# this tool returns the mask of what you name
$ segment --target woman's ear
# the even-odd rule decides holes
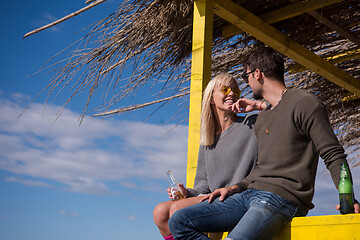
[[[210,99],[210,104],[214,104],[213,96],[211,96]]]

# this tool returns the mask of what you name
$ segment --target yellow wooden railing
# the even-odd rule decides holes
[[[356,240],[354,239],[360,240],[360,214],[349,214],[347,215],[332,215],[320,216],[300,217],[296,217],[283,228],[272,240]],[[212,240],[217,240],[224,239],[227,234],[217,233],[208,234]]]
[[[273,240],[305,240],[337,240],[344,239],[349,240],[360,239],[360,214],[349,214],[347,215],[330,215],[322,216],[300,217],[295,218],[288,224],[285,227]]]

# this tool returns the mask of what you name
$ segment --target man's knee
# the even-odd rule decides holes
[[[174,236],[176,236],[179,230],[183,229],[183,218],[182,211],[181,209],[177,211],[169,218],[168,225],[171,232]]]

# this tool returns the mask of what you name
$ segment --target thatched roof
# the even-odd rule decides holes
[[[191,51],[193,1],[183,0],[156,0],[152,1],[142,0],[125,0],[113,14],[89,28],[89,32],[82,40],[77,49],[57,71],[47,88],[54,95],[66,85],[73,86],[74,95],[88,91],[89,101],[99,88],[105,93],[104,102],[99,103],[99,115],[118,113],[143,107],[149,104],[119,108],[123,99],[133,95],[141,87],[150,80],[162,86],[157,103],[171,100],[175,98],[182,98],[185,108],[188,104]],[[273,23],[271,25],[316,54],[325,58],[333,56],[335,65],[360,80],[360,4],[358,0],[346,0],[316,10]],[[292,59],[287,59],[286,68],[293,71],[286,74],[287,85],[305,89],[313,93],[325,103],[330,113],[330,120],[342,144],[355,152],[359,157],[360,147],[360,99],[356,98],[349,101],[341,101],[348,92],[313,72],[299,67]],[[246,33],[223,37],[222,29],[230,23],[214,15],[212,75],[225,71],[231,73],[237,77],[243,72],[242,64],[244,59],[253,48],[264,44]],[[289,5],[297,0],[233,0],[238,4],[258,16]],[[129,66],[133,68],[131,78],[121,78],[122,69]],[[240,82],[246,96],[250,98],[248,86]],[[348,53],[342,58],[335,58],[341,53]],[[84,114],[87,112],[88,101],[84,108]],[[350,56],[348,51],[354,51]]]

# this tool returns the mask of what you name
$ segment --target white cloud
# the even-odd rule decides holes
[[[166,169],[172,169],[180,180],[184,179],[186,169],[187,127],[179,126],[167,133],[173,126],[162,126],[140,122],[134,122],[114,120],[106,120],[86,117],[80,127],[78,121],[79,114],[66,109],[59,119],[55,121],[59,106],[47,105],[44,112],[44,105],[35,103],[17,120],[17,116],[24,110],[27,97],[16,94],[16,100],[0,98],[0,168],[24,177],[12,181],[28,185],[41,183],[36,178],[52,180],[64,185],[63,189],[69,191],[93,194],[117,194],[108,186],[108,182],[127,183],[126,187],[132,188],[137,186],[139,180],[146,182],[151,190],[159,188],[153,181],[164,179]],[[33,177],[34,181],[24,180],[29,177]]]
[[[57,212],[60,214],[66,216],[74,217],[78,216],[78,213],[74,211],[73,212],[69,212],[64,210],[61,210]]]
[[[11,182],[15,182],[30,186],[41,187],[53,188],[53,186],[47,183],[39,181],[26,180],[24,179],[12,177],[9,177],[5,178],[5,181]]]
[[[128,218],[129,221],[136,221],[137,219],[138,218],[134,215],[129,215]]]

